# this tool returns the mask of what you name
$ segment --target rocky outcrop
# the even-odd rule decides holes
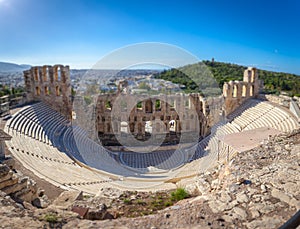
[[[262,143],[260,147],[237,155],[229,162],[191,179],[178,182],[177,185],[185,188],[198,196],[193,198],[183,200],[163,210],[158,211],[158,213],[132,219],[124,217],[120,217],[112,211],[112,206],[121,211],[121,192],[114,189],[100,189],[98,196],[88,198],[79,192],[65,192],[51,205],[44,209],[27,210],[22,205],[15,202],[6,194],[0,191],[0,216],[1,226],[15,228],[23,227],[37,228],[46,227],[83,228],[216,228],[278,228],[300,209],[300,163],[300,134],[296,133],[292,136],[278,136]],[[10,181],[17,189],[23,186],[28,180],[15,178],[15,173],[5,166],[0,166],[1,183]],[[127,197],[130,201],[135,199],[141,194],[136,192],[135,196]]]
[[[222,214],[222,219],[233,224],[239,224],[247,228],[277,228],[296,212],[300,209],[300,168],[299,164],[300,154],[300,145],[293,145],[299,140],[299,136],[295,138],[294,137],[286,138],[286,136],[278,136],[273,139],[263,144],[258,148],[239,154],[229,163],[221,166],[213,171],[211,171],[185,183],[186,188],[200,193],[199,198],[207,202],[213,213],[218,214]]]
[[[71,207],[75,201],[81,200],[83,199],[83,195],[82,191],[64,191],[54,200],[52,205],[53,205],[57,208],[65,209],[65,210],[69,209],[69,211]]]
[[[34,181],[28,177],[24,177],[21,173],[11,169],[8,165],[4,164],[0,164],[0,190],[7,195],[8,195],[14,200],[19,203],[23,203],[25,202],[30,203],[37,207],[43,208],[48,206],[48,201],[42,190],[39,189]]]
[[[105,204],[101,204],[96,207],[78,206],[74,206],[72,207],[72,211],[78,213],[81,218],[89,220],[101,220],[110,219],[114,219],[114,217],[112,214],[108,212],[107,207]]]

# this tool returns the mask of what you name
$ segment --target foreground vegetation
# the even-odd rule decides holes
[[[1,85],[0,83],[0,97],[3,96],[8,95],[12,97],[13,98],[23,93],[24,92],[24,88],[20,87],[16,88],[11,88],[5,85]]]
[[[118,217],[122,216],[125,217],[135,217],[147,215],[157,213],[158,211],[175,204],[179,201],[193,196],[188,193],[184,188],[179,188],[171,192],[167,191],[168,192],[157,192],[153,193],[133,192],[127,191],[122,194],[119,199],[113,201],[113,207],[109,208],[117,208],[119,213]]]

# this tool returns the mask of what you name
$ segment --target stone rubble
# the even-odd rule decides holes
[[[43,190],[41,190],[37,187],[36,182],[13,169],[11,169],[8,165],[4,164],[0,164],[0,190],[17,202],[22,204],[26,202],[40,208],[44,208],[48,206],[49,202],[47,196],[43,194]]]
[[[0,192],[0,214],[1,226],[19,228],[23,219],[25,225],[31,228],[47,228],[51,224],[42,219],[49,214],[54,214],[58,217],[56,225],[66,228],[251,228],[278,228],[300,209],[300,132],[290,136],[281,135],[264,142],[257,148],[237,155],[229,162],[221,165],[196,177],[177,182],[177,187],[183,187],[191,193],[197,193],[197,197],[187,199],[180,201],[174,205],[160,211],[156,214],[131,219],[123,217],[112,220],[115,216],[109,213],[109,207],[112,199],[119,198],[121,194],[120,190],[108,189],[100,190],[97,197],[87,199],[83,198],[82,193],[70,192],[63,193],[55,202],[45,209],[30,208],[25,201],[23,205],[15,203],[7,193]],[[24,183],[28,184],[28,178],[16,178],[15,173],[1,164],[0,169],[0,185],[4,182],[17,188],[6,188],[6,190],[19,192]],[[130,199],[135,199],[139,194],[130,196]]]

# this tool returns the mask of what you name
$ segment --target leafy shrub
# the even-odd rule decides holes
[[[177,190],[171,193],[171,200],[173,201],[177,201],[187,198],[189,195],[187,191],[183,188],[178,188]]]
[[[131,201],[129,199],[125,199],[123,200],[124,204],[131,204]]]
[[[58,222],[58,218],[56,214],[52,213],[49,213],[44,216],[44,220],[50,223],[57,223]]]
[[[164,204],[165,207],[168,207],[172,205],[172,202],[168,201],[167,200]]]
[[[141,205],[145,205],[147,203],[142,200],[137,200],[137,204]]]

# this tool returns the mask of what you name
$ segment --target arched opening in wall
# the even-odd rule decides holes
[[[98,129],[97,127],[98,131],[98,135],[99,137],[103,136],[104,132],[104,126],[103,117],[99,116],[97,117]]]
[[[173,99],[171,99],[169,106],[170,104],[170,110],[175,110],[175,100]]]
[[[249,70],[247,71],[248,77],[248,82],[251,82],[251,70]]]
[[[145,105],[145,112],[148,113],[152,113],[153,104],[151,99],[147,99],[149,100],[146,100]]]
[[[37,81],[39,80],[39,68],[35,68],[34,71],[34,80]]]
[[[60,81],[61,81],[61,67],[58,67],[57,70],[57,80]]]
[[[171,120],[170,122],[169,120],[169,131],[171,134],[176,132],[176,121],[175,120]]]
[[[50,95],[50,91],[48,86],[45,86],[44,89],[44,94],[46,95]]]
[[[124,121],[122,121],[120,125],[122,127],[120,128],[121,134],[123,133],[127,134],[128,132],[128,123]]]
[[[254,85],[251,85],[250,88],[250,96],[253,97],[254,95]]]
[[[243,85],[242,88],[242,97],[246,97],[247,95],[247,89],[246,85]]]
[[[152,121],[146,121],[145,124],[145,134],[148,135],[146,134],[151,135],[152,133]]]
[[[61,88],[58,86],[57,85],[55,89],[56,91],[56,96],[60,96],[61,94]]]
[[[142,111],[142,103],[143,102],[139,101],[136,106],[136,108],[138,111]]]
[[[47,80],[50,80],[50,74],[49,67],[47,67],[46,70],[46,76]]]
[[[60,81],[61,79],[61,68],[59,66],[55,66],[57,67],[54,67],[54,80],[56,81]]]
[[[145,124],[145,128],[144,126],[145,130],[145,139],[143,140],[147,140],[151,137],[152,131],[152,126],[153,128],[152,124],[153,125],[152,121],[146,121]]]
[[[201,112],[203,112],[203,102],[200,101],[199,106]]]
[[[41,94],[40,89],[39,87],[34,88],[36,89],[35,92],[36,95],[39,96],[40,96],[40,92]]]
[[[111,101],[106,101],[105,105],[105,109],[111,111],[112,110],[112,106]]]
[[[236,98],[238,93],[238,89],[237,85],[235,85],[233,86],[232,97],[235,98]]]
[[[161,100],[157,99],[155,102],[155,110],[157,111],[161,111]]]
[[[134,123],[130,123],[129,128],[130,126],[130,132],[133,133],[134,133],[134,129],[135,125]]]
[[[190,102],[189,98],[185,100],[184,105],[185,103],[185,108],[189,109],[190,107]]]

